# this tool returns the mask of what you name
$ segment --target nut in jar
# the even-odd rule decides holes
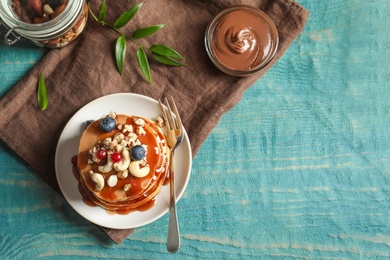
[[[16,34],[29,39],[38,46],[50,48],[61,48],[74,41],[82,32],[86,25],[88,17],[88,7],[85,0],[10,0],[11,4],[5,4],[6,0],[0,0],[0,14],[4,24],[9,30],[5,37]],[[7,46],[15,42],[5,38]]]
[[[22,22],[35,24],[47,22],[53,19],[58,16],[62,12],[63,12],[68,2],[67,0],[12,0],[12,7],[15,13],[19,18]]]
[[[82,12],[80,17],[73,27],[61,36],[47,41],[42,41],[42,43],[45,47],[52,48],[57,48],[62,47],[74,41],[81,33],[86,25],[88,16],[88,9],[87,5],[84,5]]]

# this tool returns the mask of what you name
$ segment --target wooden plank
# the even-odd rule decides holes
[[[246,92],[238,105],[225,115],[203,145],[193,162],[193,170],[188,188],[178,205],[178,211],[182,236],[182,247],[174,257],[179,259],[190,258],[256,259],[261,258],[390,258],[390,158],[389,69],[390,61],[389,38],[390,10],[387,0],[367,1],[319,1],[299,0],[312,13],[304,31],[278,63]],[[167,215],[149,225],[139,228],[121,245],[115,245],[98,229],[78,215],[61,196],[48,187],[2,142],[0,148],[0,254],[3,259],[70,258],[84,259],[91,258],[148,258],[159,259],[172,257],[165,249],[168,220]],[[0,96],[4,95],[46,52],[25,42],[10,48],[0,45]]]

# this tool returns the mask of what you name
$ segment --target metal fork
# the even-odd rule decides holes
[[[173,112],[167,98],[165,98],[166,107],[165,109],[163,105],[159,99],[159,103],[163,118],[166,123],[167,140],[167,144],[171,151],[170,156],[168,174],[169,172],[170,184],[170,204],[169,209],[170,213],[169,220],[169,225],[167,243],[167,250],[171,253],[176,253],[180,246],[180,240],[179,227],[177,218],[176,203],[176,198],[174,180],[175,173],[174,164],[174,155],[175,149],[179,146],[183,139],[183,129],[181,119],[179,114],[175,103],[173,97],[171,97],[171,103],[173,108]]]

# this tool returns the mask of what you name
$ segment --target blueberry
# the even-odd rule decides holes
[[[85,129],[93,122],[95,121],[93,120],[87,120],[85,123]]]
[[[103,132],[110,132],[115,129],[116,125],[116,122],[114,118],[108,116],[101,119],[99,124],[100,128]]]
[[[141,145],[135,145],[135,146],[131,148],[131,155],[132,159],[137,160],[142,160],[145,156],[146,152],[144,147]]]

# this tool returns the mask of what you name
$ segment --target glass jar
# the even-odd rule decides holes
[[[227,74],[240,77],[252,75],[265,67],[273,58],[277,50],[279,42],[278,31],[274,23],[271,18],[258,8],[245,5],[237,5],[226,8],[216,15],[209,24],[206,30],[205,37],[205,45],[208,55],[215,66]]]
[[[85,0],[63,0],[60,6],[53,10],[42,9],[40,17],[41,21],[37,21],[32,19],[26,22],[27,19],[22,19],[23,15],[17,14],[16,10],[20,11],[21,4],[33,3],[28,8],[37,1],[41,5],[50,1],[34,0],[29,0],[21,2],[20,0],[0,0],[0,24],[6,27],[8,31],[4,36],[5,45],[9,46],[17,42],[22,37],[29,39],[35,44],[41,47],[54,48],[62,48],[75,40],[83,31],[87,22],[88,16],[88,7]],[[22,12],[27,13],[24,9]],[[30,14],[32,12],[28,10]]]

